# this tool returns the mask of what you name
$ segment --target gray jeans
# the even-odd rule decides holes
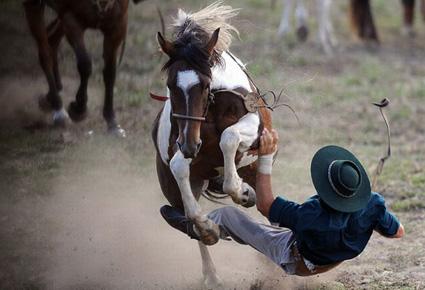
[[[248,244],[271,259],[275,263],[283,268],[287,274],[295,274],[296,262],[292,252],[291,247],[295,241],[294,234],[289,230],[260,223],[256,221],[240,210],[234,207],[229,206],[217,209],[208,214],[208,217],[217,224],[219,225],[222,234],[226,236],[230,236],[236,241],[242,244]]]

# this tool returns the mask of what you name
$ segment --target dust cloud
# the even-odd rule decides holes
[[[49,266],[45,273],[45,280],[49,287],[57,289],[94,288],[123,289],[199,289],[202,285],[201,260],[197,243],[171,228],[164,222],[159,214],[159,207],[167,202],[162,196],[153,170],[144,171],[139,175],[126,165],[130,158],[124,151],[109,148],[108,153],[119,157],[113,157],[113,164],[106,164],[103,155],[89,157],[94,162],[77,171],[72,169],[79,164],[68,164],[59,178],[51,181],[54,194],[43,210],[47,220],[53,221],[49,235],[52,250],[49,256]],[[282,272],[249,247],[222,240],[218,245],[210,248],[219,273],[228,289],[248,289],[250,285],[270,274],[275,281],[282,276]]]

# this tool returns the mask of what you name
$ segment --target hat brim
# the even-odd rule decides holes
[[[360,210],[366,206],[370,199],[371,195],[371,188],[368,176],[364,168],[358,159],[349,151],[341,147],[332,145],[321,148],[314,156],[311,163],[311,175],[314,186],[318,194],[324,202],[332,208],[338,211],[351,213]],[[336,193],[329,182],[328,175],[328,171],[329,165],[335,160],[349,160],[355,163],[359,167],[361,176],[361,183],[354,196],[349,198],[343,197]]]

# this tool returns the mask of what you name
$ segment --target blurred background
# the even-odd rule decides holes
[[[169,25],[178,8],[195,12],[211,1],[180,0],[162,1],[147,0],[137,5],[131,3],[125,56],[119,68],[115,89],[116,117],[127,132],[127,139],[117,139],[106,135],[101,113],[103,101],[102,61],[102,34],[97,31],[88,31],[85,38],[93,60],[93,73],[89,83],[89,116],[84,122],[73,125],[64,132],[50,128],[48,118],[38,110],[37,97],[47,92],[47,85],[38,61],[36,46],[29,32],[20,0],[2,0],[0,7],[0,289],[200,289],[202,279],[200,255],[196,244],[165,224],[158,212],[160,205],[167,203],[159,188],[154,165],[155,156],[150,134],[151,126],[162,104],[149,98],[149,90],[165,94],[164,75],[158,72],[166,57],[160,58],[155,36],[161,28],[157,7],[164,13],[167,37],[171,36]],[[226,4],[242,10],[231,23],[240,30],[240,38],[234,39],[230,50],[242,60],[261,91],[284,92],[281,100],[292,105],[300,121],[285,107],[273,111],[273,122],[280,135],[280,153],[274,168],[274,193],[301,202],[314,193],[309,174],[311,158],[317,149],[327,144],[343,145],[354,152],[372,174],[386,147],[386,131],[378,109],[371,104],[386,97],[392,101],[387,111],[392,131],[392,156],[387,162],[375,190],[384,194],[388,205],[405,225],[407,234],[401,241],[387,240],[375,234],[365,251],[355,260],[345,262],[332,272],[311,278],[289,277],[253,250],[230,242],[222,241],[210,250],[226,289],[425,289],[425,146],[425,26],[417,10],[414,37],[402,35],[402,8],[399,0],[372,0],[371,4],[381,45],[363,43],[352,35],[348,18],[349,1],[333,1],[329,12],[337,43],[331,54],[324,52],[317,38],[316,1],[306,1],[310,33],[307,42],[300,43],[292,31],[283,37],[277,36],[284,1],[260,0],[227,0]],[[59,55],[64,87],[62,94],[65,106],[74,98],[79,82],[74,55],[68,44],[63,40]],[[205,211],[217,206],[201,199]],[[248,209],[249,214],[261,219],[254,209]],[[48,19],[54,17],[54,12],[48,11]]]

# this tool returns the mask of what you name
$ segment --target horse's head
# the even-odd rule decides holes
[[[211,68],[217,61],[219,56],[214,49],[218,39],[219,29],[214,31],[211,37],[202,33],[191,32],[187,35],[183,35],[173,42],[169,42],[159,32],[157,36],[158,42],[163,52],[169,56],[169,60],[164,67],[168,74],[167,83],[171,104],[173,118],[178,122],[179,134],[177,144],[185,158],[195,158],[201,147],[202,143],[200,136],[201,124],[205,119],[210,99]]]

